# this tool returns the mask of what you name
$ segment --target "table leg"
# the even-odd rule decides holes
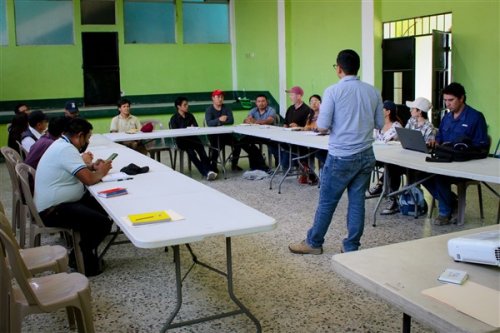
[[[249,319],[253,321],[256,327],[256,332],[260,333],[262,331],[260,323],[255,317],[241,302],[234,294],[233,283],[232,263],[231,238],[227,236],[226,241],[226,251],[227,273],[223,272],[204,263],[199,261],[188,244],[186,245],[193,259],[193,265],[198,264],[215,272],[226,277],[228,289],[228,293],[231,299],[240,309],[236,310],[196,319],[175,323],[172,322],[180,310],[182,303],[182,282],[183,280],[191,270],[192,266],[191,267],[183,278],[181,273],[179,244],[174,246],[173,245],[176,276],[176,287],[177,295],[176,306],[164,325],[161,331],[163,333],[170,329],[199,323],[241,314],[245,314]]]
[[[402,332],[405,333],[410,333],[411,331],[411,316],[405,313],[403,313],[403,321]]]
[[[181,307],[182,303],[182,280],[181,276],[180,257],[180,252],[179,245],[174,245],[173,248],[174,254],[174,258],[176,277],[176,306],[174,310],[169,317],[163,327],[161,331],[163,333],[169,328],[171,328],[171,324]]]

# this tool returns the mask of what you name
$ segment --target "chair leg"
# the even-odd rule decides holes
[[[83,257],[80,246],[80,239],[81,241],[80,234],[77,232],[73,232],[72,236],[73,242],[73,249],[75,256],[76,264],[78,272],[82,274],[85,274],[85,268],[83,260]]]
[[[20,202],[19,205],[19,215],[18,220],[20,237],[19,238],[20,247],[25,249],[26,237],[26,221],[27,223],[26,214],[26,206],[24,205]]]
[[[95,333],[93,318],[92,311],[91,298],[90,287],[85,290],[79,293],[78,292],[80,303],[80,319],[83,320],[84,332],[89,333]]]
[[[481,184],[478,181],[477,185],[478,197],[479,202],[480,214],[481,219],[484,219],[484,211],[483,207],[482,192]]]
[[[179,152],[179,167],[180,173],[184,174],[184,152],[185,151],[181,150]]]
[[[67,307],[66,309],[68,320],[68,322],[70,330],[74,330],[76,328],[75,313],[73,308],[71,307]]]

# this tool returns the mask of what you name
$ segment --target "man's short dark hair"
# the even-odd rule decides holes
[[[41,111],[37,110],[32,112],[28,115],[28,122],[31,127],[33,128],[39,123],[48,120],[47,115],[45,114]]]
[[[52,118],[49,120],[48,131],[53,137],[60,137],[61,135],[64,131],[66,126],[70,120],[70,118],[63,116],[59,116],[61,117],[56,117]]]
[[[28,105],[24,103],[20,103],[16,105],[14,109],[15,114],[17,114],[21,113],[20,110],[20,108],[24,106],[28,107]]]
[[[452,82],[442,90],[442,94],[452,95],[460,99],[463,95],[464,99],[464,103],[466,100],[466,93],[464,88],[461,84],[456,82]]]
[[[92,124],[90,123],[86,120],[82,118],[72,118],[74,119],[70,119],[68,123],[66,124],[64,132],[67,136],[71,137],[80,133],[87,135],[93,128]]]
[[[184,101],[188,102],[188,99],[187,98],[183,96],[180,96],[176,98],[174,102],[174,106],[177,108],[181,106]]]
[[[268,100],[267,96],[264,94],[259,94],[256,96],[256,100],[260,97],[262,97],[266,99],[266,102]]]
[[[125,98],[123,98],[119,100],[118,99],[117,106],[119,108],[124,105],[127,104],[131,105],[131,101]]]
[[[358,54],[353,50],[348,49],[340,51],[337,57],[336,61],[346,75],[355,75],[358,73],[360,66],[360,59]]]

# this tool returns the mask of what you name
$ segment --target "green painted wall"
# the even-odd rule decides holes
[[[500,15],[500,2],[495,0],[461,1],[448,0],[444,1],[425,1],[403,0],[398,1],[386,0],[377,0],[376,5],[380,14],[381,22],[420,16],[430,15],[448,12],[452,12],[452,79],[464,85],[467,93],[467,103],[484,113],[489,127],[489,133],[492,139],[494,149],[500,135],[500,60],[500,27],[499,23]],[[377,70],[377,82],[380,82],[381,71]],[[376,47],[377,57],[381,57],[381,49]],[[375,45],[381,45],[381,39],[379,38],[375,41]]]
[[[279,82],[278,73],[278,42],[277,19],[277,5],[276,1],[256,1],[244,0],[235,2],[236,44],[237,78],[239,90],[266,90],[271,92],[277,99]]]
[[[166,45],[124,44],[123,13],[123,0],[116,0],[116,24],[109,26],[81,26],[80,21],[80,0],[74,0],[74,19],[75,45],[53,46],[15,46],[14,10],[13,0],[7,0],[7,18],[9,34],[9,46],[0,47],[0,101],[58,98],[83,98],[83,81],[81,43],[81,31],[109,31],[118,32],[120,68],[120,86],[126,95],[140,95],[161,93],[210,91],[217,88],[231,91],[231,44],[196,44],[186,45],[182,43],[182,1],[177,1],[178,12],[177,29],[177,43]]]
[[[344,49],[353,49],[361,55],[361,2],[340,0],[320,1],[286,0],[286,37],[287,59],[287,86],[300,85],[304,90],[306,100],[311,95],[316,93],[322,95],[326,87],[338,81],[338,79],[332,66],[335,62],[338,52]]]

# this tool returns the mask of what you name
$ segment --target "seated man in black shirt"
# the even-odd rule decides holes
[[[188,154],[189,159],[193,162],[200,173],[210,181],[217,179],[217,173],[210,170],[210,162],[200,139],[196,136],[190,136],[188,137],[184,137],[176,138],[177,146]],[[177,112],[171,117],[169,125],[170,129],[193,127],[191,126],[198,127],[197,121],[193,115],[188,112],[189,105],[186,97],[178,97],[174,102]]]
[[[304,92],[302,88],[298,86],[295,86],[286,91],[289,95],[292,105],[287,109],[283,127],[288,128],[301,128],[305,127],[308,119],[314,117],[314,112],[307,104],[303,102],[303,98]],[[284,170],[288,169],[290,156],[288,148],[281,151],[281,165]],[[295,152],[302,156],[308,153],[307,148],[295,146],[291,148],[294,152],[292,158],[296,157]],[[301,162],[306,167],[308,163],[307,159],[302,159]]]

